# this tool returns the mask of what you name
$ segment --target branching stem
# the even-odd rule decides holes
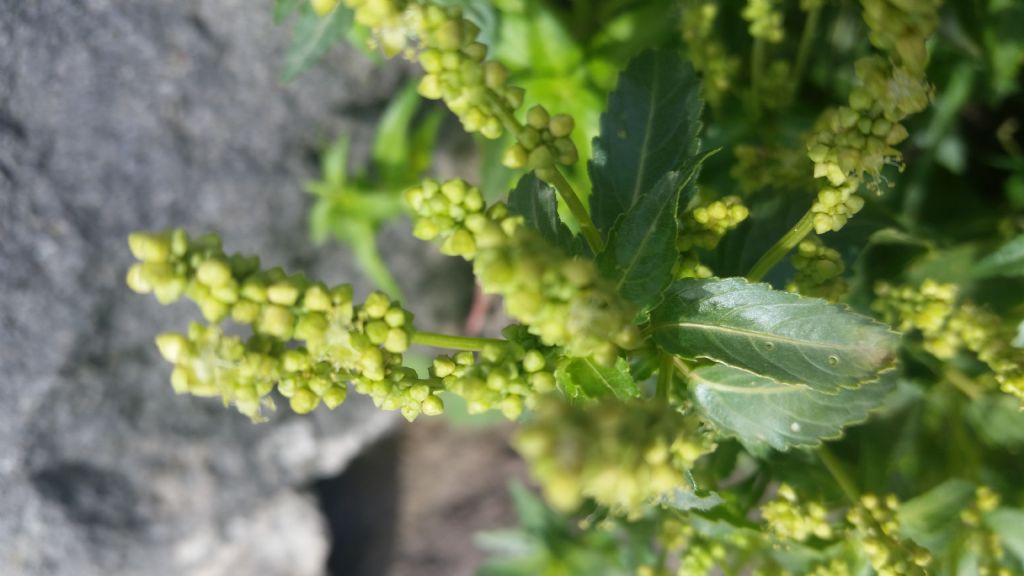
[[[748,274],[746,278],[752,282],[758,282],[813,230],[813,221],[814,213],[809,209],[800,220],[774,245],[759,259]]]
[[[673,356],[663,353],[661,354],[656,393],[656,398],[661,402],[666,404],[669,400],[675,368],[673,364]]]

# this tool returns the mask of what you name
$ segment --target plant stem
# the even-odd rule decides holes
[[[603,241],[587,210],[567,180],[556,167],[545,172],[548,182],[553,185],[578,221],[580,229],[593,253],[598,254],[603,251],[604,247]]]
[[[817,450],[818,456],[844,493],[852,502],[858,503],[860,499],[860,493],[847,470],[841,461],[823,444]]]
[[[752,46],[751,65],[752,112],[756,119],[760,114],[760,94],[761,76],[763,71],[765,55],[765,50],[764,41],[760,38],[755,38]]]
[[[660,363],[656,392],[656,398],[663,403],[667,403],[669,400],[673,377],[675,368],[673,364],[673,357],[665,353],[661,354]]]
[[[602,239],[587,210],[567,179],[563,176],[557,167],[552,166],[549,170],[545,170],[545,180],[554,186],[578,222],[580,229],[592,251],[596,254],[600,253],[604,247]],[[498,113],[499,118],[504,128],[517,138],[523,127],[508,108],[506,103],[499,98],[488,88],[488,96]]]
[[[489,344],[502,344],[506,341],[498,339],[484,338],[450,335],[430,332],[416,331],[412,337],[412,343],[421,345],[469,351],[479,351]]]
[[[759,281],[813,230],[813,212],[809,209],[800,220],[774,245],[759,259],[748,274],[747,279],[753,282]]]
[[[792,77],[791,93],[795,95],[801,85],[815,37],[816,36],[821,14],[821,6],[819,5],[809,12],[805,21],[799,45],[795,66]]]

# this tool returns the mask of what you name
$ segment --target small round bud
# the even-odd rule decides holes
[[[440,397],[436,395],[429,395],[421,404],[422,413],[428,416],[434,416],[442,414],[444,410],[444,404]]]
[[[543,130],[547,128],[551,118],[545,108],[539,105],[534,105],[527,113],[527,124],[537,130]]]
[[[574,128],[574,120],[570,115],[564,114],[557,114],[551,118],[548,127],[552,135],[556,138],[565,138],[570,135]]]
[[[232,279],[230,266],[222,260],[215,259],[205,261],[200,264],[196,272],[196,277],[198,281],[208,286],[213,287],[222,286]]]
[[[320,402],[320,398],[315,395],[312,391],[307,388],[303,388],[295,391],[289,401],[292,410],[298,414],[307,414],[313,411]]]

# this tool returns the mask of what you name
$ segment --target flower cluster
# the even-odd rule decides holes
[[[814,177],[827,179],[830,186],[821,191],[815,207],[815,229],[820,234],[841,229],[847,218],[860,208],[852,210],[848,200],[854,195],[866,176],[870,177],[873,186],[881,176],[881,169],[888,164],[900,164],[902,157],[895,147],[908,137],[907,130],[901,123],[905,118],[924,109],[930,101],[931,91],[924,74],[927,57],[925,42],[937,25],[938,1],[906,2],[895,0],[866,0],[862,2],[864,18],[870,30],[872,44],[884,52],[885,56],[869,56],[856,61],[855,72],[859,85],[852,90],[846,106],[828,110],[820,119],[808,143],[808,155],[814,164]],[[831,198],[822,198],[827,192]]]
[[[556,163],[568,166],[575,164],[578,159],[578,152],[570,137],[575,124],[573,118],[566,114],[550,115],[543,106],[537,105],[527,111],[526,124],[517,135],[517,143],[507,151],[503,159],[503,164],[512,169],[527,168],[538,170],[538,175],[542,175],[543,170],[551,168]]]
[[[838,231],[843,228],[849,219],[863,208],[864,199],[857,195],[859,181],[850,179],[836,186],[827,186],[820,190],[811,208],[814,229],[817,234],[822,234],[832,231]]]
[[[742,18],[749,23],[749,33],[754,38],[774,44],[778,44],[783,41],[785,34],[783,26],[783,14],[773,0],[747,0],[746,4],[741,13]]]
[[[763,518],[774,535],[781,539],[791,541],[804,542],[813,536],[822,539],[830,539],[833,535],[833,530],[827,519],[827,511],[820,503],[812,502],[805,504],[800,503],[793,488],[787,484],[781,484],[778,489],[774,498],[762,505],[761,512]]]
[[[362,305],[354,305],[351,285],[329,288],[299,275],[288,276],[280,269],[260,271],[258,259],[225,255],[216,236],[207,236],[191,241],[181,229],[157,234],[135,233],[128,238],[131,250],[140,261],[128,271],[128,285],[139,293],[153,293],[165,303],[184,295],[193,300],[208,321],[215,324],[229,317],[237,323],[251,326],[254,337],[244,344],[237,338],[224,336],[218,328],[192,327],[188,336],[164,335],[157,340],[163,355],[175,365],[175,390],[203,395],[218,393],[252,417],[258,415],[260,401],[276,386],[297,412],[309,412],[323,400],[330,408],[343,401],[345,381],[352,380],[358,392],[370,394],[383,409],[400,409],[410,420],[420,413],[437,414],[443,407],[434,390],[416,378],[415,373],[402,367],[402,356],[411,342],[413,316],[380,292],[371,293]]]
[[[826,246],[816,236],[801,241],[790,260],[797,274],[787,286],[786,290],[809,296],[821,298],[834,302],[838,301],[846,292],[847,286],[843,276],[845,266],[839,252]]]
[[[537,169],[540,175],[558,165],[572,165],[578,161],[578,152],[571,138],[575,123],[570,115],[562,114],[550,115],[542,106],[535,106],[527,112],[525,125],[521,125],[513,116],[524,102],[524,89],[508,84],[508,71],[500,62],[487,60],[488,47],[477,40],[480,28],[465,17],[460,6],[443,7],[433,3],[402,0],[343,0],[355,13],[356,21],[370,29],[376,42],[388,57],[404,51],[419,62],[425,73],[418,86],[418,92],[425,98],[444,101],[461,122],[467,132],[480,134],[489,139],[497,139],[507,130],[513,130],[516,143],[505,155],[504,162],[508,167]]]
[[[689,59],[694,68],[702,74],[703,95],[711,106],[717,107],[733,85],[733,80],[739,70],[740,62],[739,58],[729,55],[725,45],[715,32],[715,25],[719,10],[719,4],[713,0],[683,0],[682,5],[682,13],[680,19],[682,36],[687,48]]]
[[[638,344],[639,334],[632,322],[633,310],[599,276],[593,261],[572,258],[553,248],[537,233],[523,226],[521,218],[510,215],[506,206],[500,202],[486,209],[453,201],[453,190],[466,190],[465,198],[475,198],[478,192],[459,181],[440,184],[428,181],[406,193],[406,201],[417,215],[415,227],[420,238],[439,238],[447,251],[473,261],[475,274],[484,292],[504,295],[507,313],[522,323],[547,346],[561,346],[570,356],[590,356],[602,364],[612,364],[622,348],[632,348]]]
[[[749,195],[761,190],[769,189],[786,190],[801,190],[813,187],[813,180],[807,172],[807,156],[805,150],[781,146],[767,147],[760,147],[743,144],[735,146],[734,151],[736,160],[730,173],[744,195]]]
[[[201,396],[221,396],[226,404],[232,404],[242,413],[255,420],[262,420],[262,408],[274,408],[269,395],[275,387],[288,399],[293,410],[298,413],[308,413],[322,401],[332,410],[345,400],[348,382],[327,363],[311,363],[305,350],[301,348],[285,348],[282,343],[274,339],[256,335],[244,342],[238,337],[224,335],[220,327],[191,323],[187,334],[165,333],[158,336],[156,342],[161,355],[175,366],[170,377],[172,386],[177,393]]]
[[[535,419],[525,424],[515,440],[516,447],[529,463],[533,474],[541,484],[548,499],[554,506],[567,510],[575,509],[584,498],[592,498],[601,504],[628,515],[640,513],[645,506],[670,497],[679,489],[686,489],[685,474],[701,456],[713,450],[714,445],[703,425],[694,415],[681,413],[669,406],[650,402],[624,402],[612,399],[604,399],[581,406],[574,406],[561,399],[549,396],[538,401]]]
[[[979,560],[977,574],[988,576],[1009,576],[1013,573],[1003,563],[1004,551],[999,536],[986,527],[983,522],[984,516],[998,508],[1000,504],[1000,497],[987,486],[979,486],[975,492],[975,497],[970,506],[960,512],[960,519],[967,531],[966,542],[966,547],[975,552]]]
[[[446,389],[459,395],[465,399],[469,413],[478,413],[493,409],[499,409],[505,417],[514,420],[519,418],[525,407],[533,407],[537,395],[555,391],[554,364],[558,350],[544,346],[522,326],[512,325],[502,331],[508,342],[486,344],[477,359],[472,352],[461,352],[452,356],[440,356],[434,360],[430,373],[442,382]]]
[[[700,263],[698,249],[714,250],[726,233],[738,226],[749,217],[749,211],[738,196],[728,196],[721,199],[699,205],[687,211],[682,217],[676,244],[679,255],[674,275],[678,278],[696,277],[703,278],[712,276],[711,270]]]
[[[939,359],[948,360],[962,350],[968,350],[991,369],[1001,390],[1024,401],[1024,350],[1013,346],[1014,330],[1006,325],[1002,318],[971,303],[956,306],[956,286],[949,284],[941,284],[929,279],[918,286],[897,286],[881,283],[874,289],[878,298],[871,307],[887,321],[902,331],[919,330],[923,336],[925,350]]]
[[[847,519],[854,529],[862,543],[863,548],[876,572],[881,576],[923,576],[928,573],[926,569],[932,560],[931,554],[925,549],[914,542],[899,535],[899,525],[897,520],[898,500],[891,495],[882,500],[871,493],[862,497],[859,503],[848,511]]]

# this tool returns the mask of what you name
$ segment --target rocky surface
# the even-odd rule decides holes
[[[279,85],[278,69],[287,34],[270,23],[268,2],[241,0],[0,0],[0,370],[0,573],[6,576],[187,575],[255,574],[301,576],[323,574],[329,546],[327,527],[309,486],[318,479],[338,473],[353,456],[394,422],[354,396],[340,410],[301,419],[280,408],[270,423],[257,426],[215,402],[174,396],[167,382],[169,372],[151,343],[161,330],[182,329],[197,315],[189,303],[164,308],[123,288],[123,275],[130,261],[124,238],[133,229],[183,226],[191,232],[221,231],[227,250],[259,253],[265,263],[302,271],[330,282],[355,281],[357,294],[368,289],[343,249],[315,249],[306,241],[305,215],[308,205],[300,184],[315,172],[315,150],[341,130],[349,131],[355,143],[368,143],[381,108],[403,78],[400,65],[376,66],[345,46],[290,86]],[[393,229],[388,233],[389,261],[407,292],[416,293],[417,323],[436,328],[459,316],[468,296],[462,269]],[[356,147],[356,163],[368,153]]]

